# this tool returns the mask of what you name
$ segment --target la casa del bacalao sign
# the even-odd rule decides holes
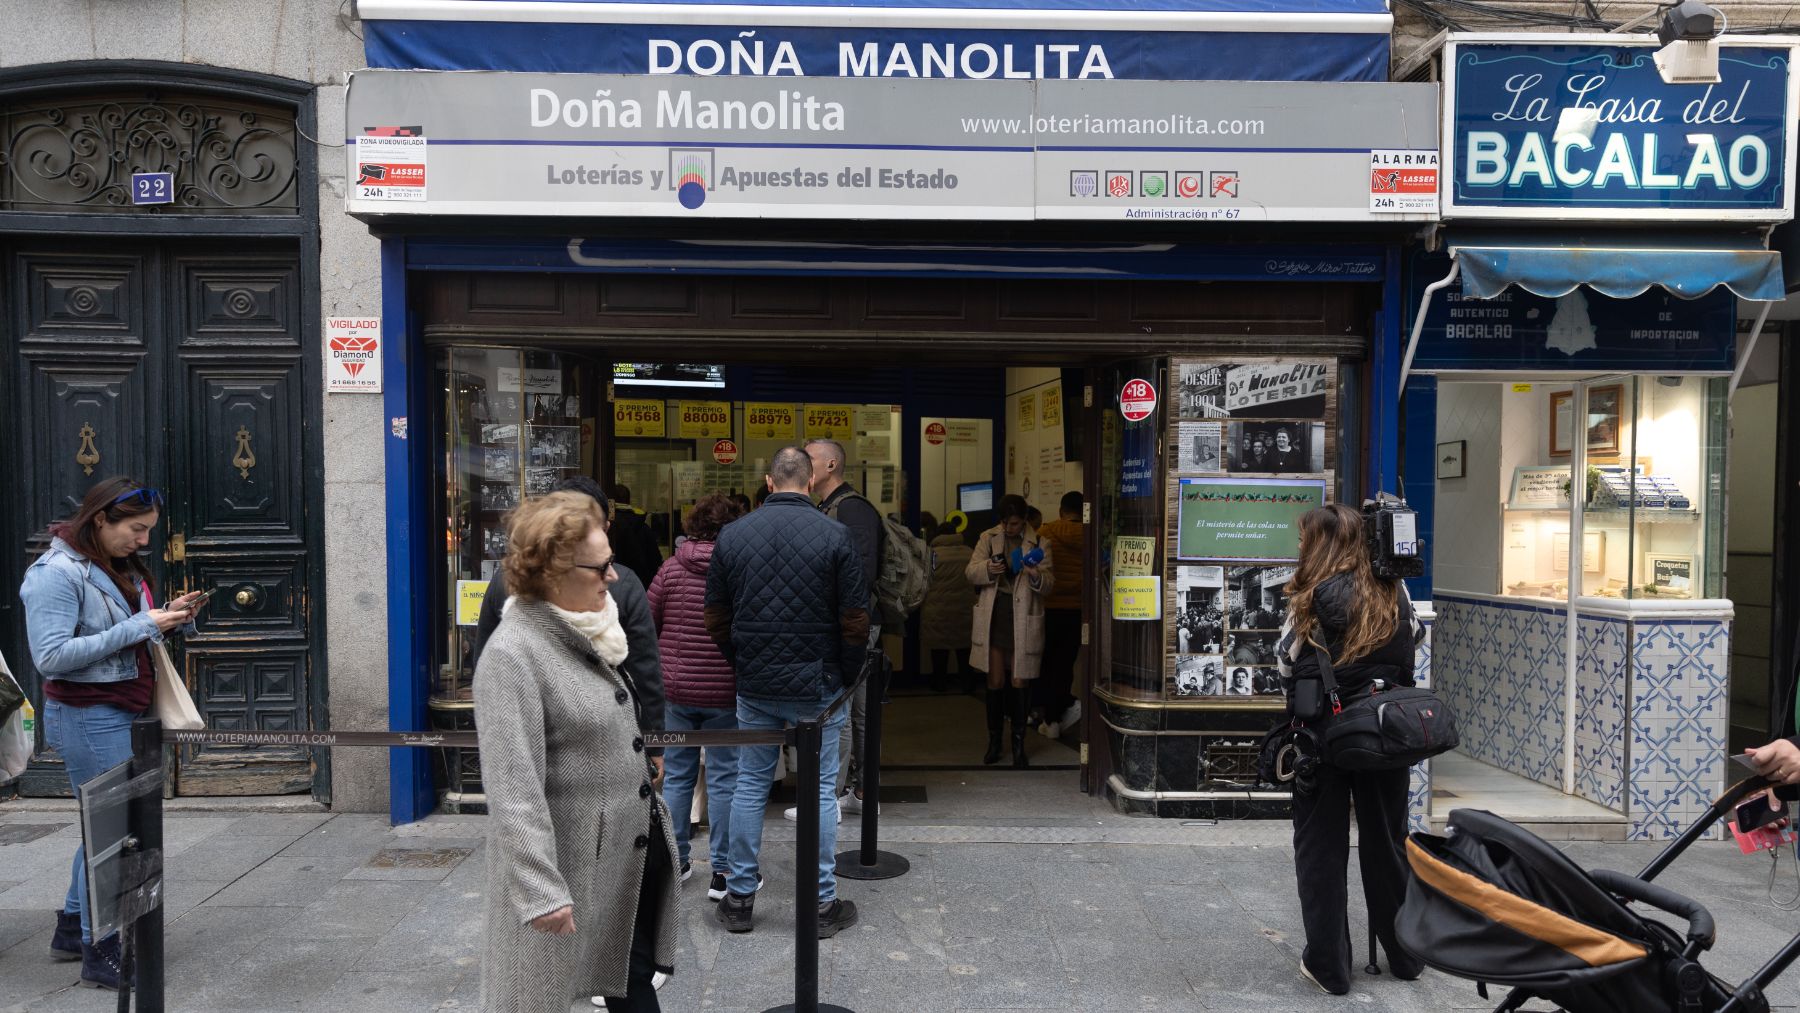
[[[1790,129],[1796,113],[1793,39],[1767,37],[1728,40],[1722,43],[1718,84],[1667,84],[1654,66],[1655,39],[1554,35],[1549,36],[1454,37],[1445,47],[1444,210],[1445,218],[1540,218],[1780,221],[1793,216],[1794,170]]]

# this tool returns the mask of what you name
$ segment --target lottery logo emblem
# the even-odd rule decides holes
[[[680,204],[689,210],[695,210],[705,202],[713,173],[714,148],[670,148],[669,153],[669,176],[671,189],[675,191]]]
[[[1070,174],[1070,197],[1097,197],[1099,193],[1099,172],[1094,170],[1072,170]]]
[[[1197,172],[1183,172],[1176,175],[1175,193],[1179,198],[1190,199],[1200,196],[1203,186],[1203,173]]]
[[[1210,178],[1210,196],[1217,198],[1223,198],[1236,199],[1239,195],[1239,174],[1234,171],[1212,171]]]
[[[1119,198],[1131,196],[1133,191],[1131,173],[1123,171],[1109,171],[1107,178],[1107,192],[1110,197]]]
[[[1140,171],[1140,184],[1139,191],[1142,196],[1150,198],[1159,198],[1168,196],[1168,171]]]

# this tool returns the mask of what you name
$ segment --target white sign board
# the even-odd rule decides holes
[[[426,180],[427,141],[424,137],[406,136],[358,136],[352,150],[355,177],[352,193],[355,200],[375,202],[423,202],[427,199]]]
[[[1003,80],[630,75],[362,70],[351,80],[346,115],[349,125],[408,123],[420,137],[356,136],[348,151],[351,213],[589,217],[1158,221],[1176,223],[1242,220],[1370,222],[1394,216],[1435,219],[1435,168],[1417,160],[1436,156],[1437,86],[1383,82]],[[1381,176],[1384,197],[1376,198],[1373,172],[1397,151],[1406,172]],[[426,148],[431,150],[429,192],[425,185]]]
[[[325,360],[326,389],[328,393],[382,393],[381,322],[380,317],[327,317],[325,323]]]

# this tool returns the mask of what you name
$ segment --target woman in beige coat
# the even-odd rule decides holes
[[[626,653],[626,637],[607,587],[614,580],[613,557],[598,504],[580,493],[559,492],[526,502],[512,514],[504,577],[513,596],[479,660],[475,686],[475,710],[489,818],[482,987],[487,1013],[566,1013],[577,997],[604,996],[611,1013],[658,1013],[653,975],[671,972],[678,925],[673,833],[638,726],[636,690],[618,668]]]
[[[1043,597],[1052,587],[1052,561],[1049,548],[1027,524],[1028,507],[1022,496],[1006,495],[997,506],[1000,524],[982,534],[965,571],[968,581],[979,589],[971,632],[970,664],[987,674],[987,722],[990,741],[983,762],[991,765],[1000,759],[1003,718],[1009,711],[1012,719],[1013,767],[1028,767],[1025,750],[1027,697],[1026,683],[1038,676],[1043,655],[1045,615]]]

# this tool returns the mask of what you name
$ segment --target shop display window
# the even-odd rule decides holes
[[[1576,595],[1626,600],[1714,598],[1721,594],[1725,379],[1688,376],[1623,376],[1592,379],[1582,383],[1439,383],[1435,583],[1439,589],[1566,601],[1579,558]]]
[[[591,422],[584,426],[582,383],[586,366],[558,354],[542,351],[456,346],[437,350],[435,366],[443,391],[441,428],[442,497],[439,515],[443,523],[446,549],[435,593],[447,620],[439,637],[432,699],[434,706],[467,704],[471,697],[475,623],[488,582],[492,580],[507,549],[503,517],[524,498],[548,492],[564,477],[591,472],[594,456]]]

